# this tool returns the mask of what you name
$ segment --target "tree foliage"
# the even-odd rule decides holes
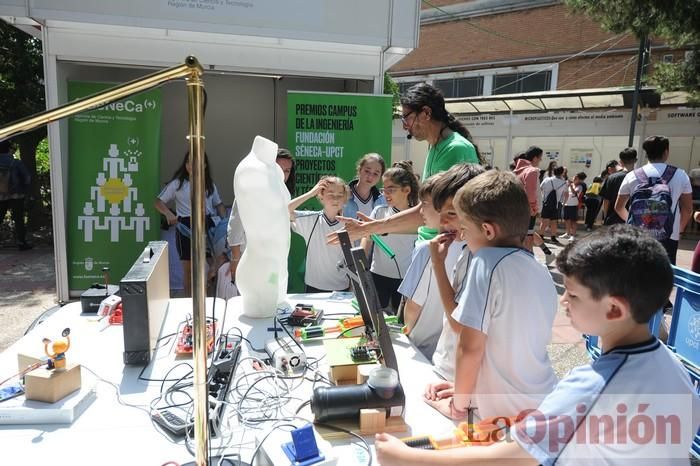
[[[384,94],[392,95],[392,101],[393,117],[398,118],[399,116],[396,109],[400,102],[400,92],[398,84],[394,80],[389,74],[385,72],[384,77]]]
[[[45,100],[43,74],[42,46],[39,40],[0,20],[0,126],[4,126],[14,121],[45,110]],[[36,151],[38,144],[46,137],[46,127],[41,127],[36,130],[14,137],[13,141],[19,146],[20,157],[32,175],[32,185],[30,189],[30,200],[40,200],[43,187],[37,175]],[[29,208],[29,227],[37,227],[48,219],[42,202],[31,202]]]
[[[566,4],[576,12],[584,13],[600,23],[605,29],[617,33],[631,31],[639,38],[649,35],[663,38],[672,46],[680,48],[688,48],[693,51],[689,59],[679,63],[667,64],[654,64],[654,72],[650,80],[663,91],[682,90],[690,93],[692,102],[696,105],[700,104],[700,1],[696,0],[565,0]]]

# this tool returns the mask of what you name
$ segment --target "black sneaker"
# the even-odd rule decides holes
[[[551,238],[551,242],[558,245],[562,245],[561,244],[556,237],[557,236],[552,236]]]

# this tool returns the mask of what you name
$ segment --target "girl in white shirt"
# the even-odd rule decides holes
[[[191,173],[191,163],[189,153],[187,151],[181,165],[166,186],[158,196],[155,202],[155,208],[166,217],[168,225],[182,224],[188,231],[191,227],[191,201],[189,177]],[[208,158],[205,152],[205,168],[204,172],[205,184],[205,229],[214,225],[213,217],[218,214],[219,219],[224,219],[226,211],[217,189],[212,180],[210,173]],[[190,237],[176,229],[176,245],[183,269],[184,277],[184,284],[186,296],[191,296],[191,246]],[[166,205],[175,201],[175,213]],[[218,266],[212,269],[217,270]]]
[[[370,270],[374,279],[381,307],[386,311],[393,314],[397,312],[401,297],[397,290],[410,264],[415,242],[417,238],[417,234],[388,234],[381,237],[382,241],[393,251],[396,257],[390,258],[378,248],[373,248],[374,242],[369,238],[363,238],[362,245],[368,255],[372,252],[372,261]],[[383,174],[384,195],[388,205],[375,207],[370,217],[374,219],[382,219],[418,204],[418,184],[417,179],[410,167],[399,162]]]

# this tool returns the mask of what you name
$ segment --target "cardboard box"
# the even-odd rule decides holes
[[[76,364],[69,364],[64,371],[49,370],[43,367],[28,373],[25,377],[25,399],[53,403],[64,398],[71,393],[81,388],[81,366]]]

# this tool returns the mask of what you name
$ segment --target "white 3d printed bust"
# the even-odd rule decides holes
[[[288,209],[290,195],[285,185],[283,172],[276,162],[277,144],[260,136],[256,136],[250,153],[239,163],[234,175],[234,191],[243,228],[246,233],[246,247],[236,272],[236,282],[243,299],[243,314],[250,317],[259,318],[274,316],[278,304],[285,300],[287,288],[287,260],[290,244],[290,223]]]

